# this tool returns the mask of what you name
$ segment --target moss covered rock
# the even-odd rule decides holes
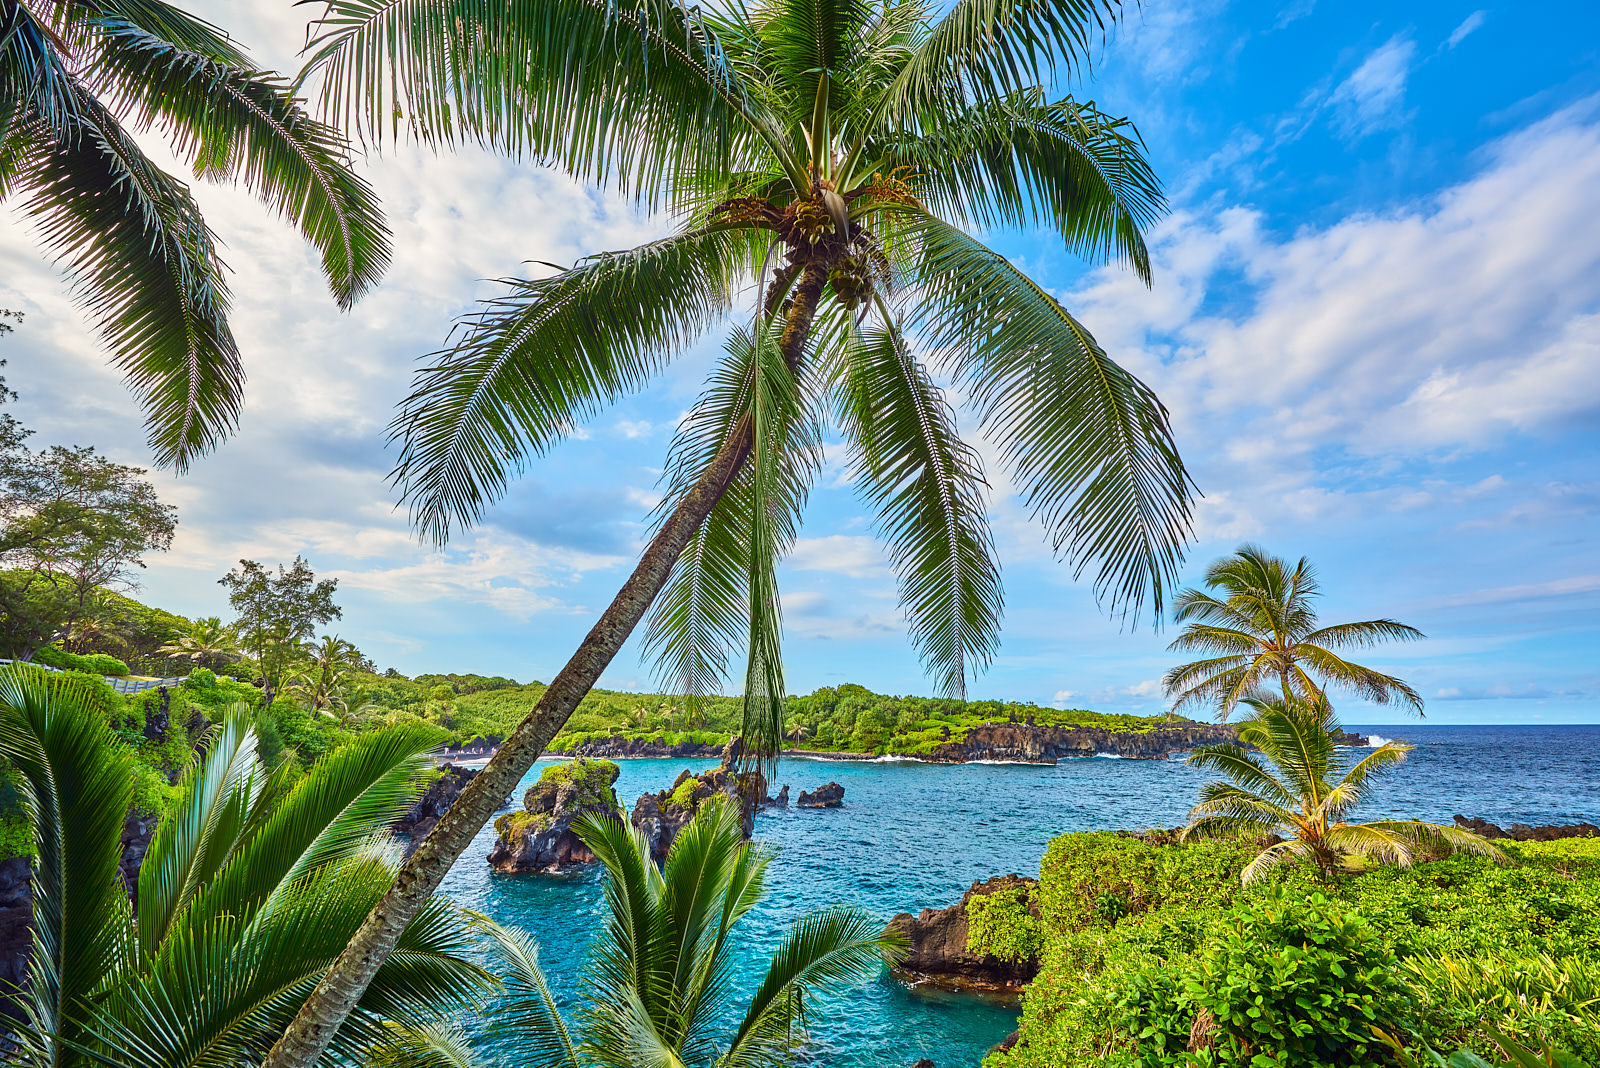
[[[714,798],[722,798],[739,807],[743,832],[747,839],[753,834],[755,810],[767,800],[767,782],[759,771],[740,772],[737,768],[742,742],[736,738],[729,742],[717,767],[698,774],[685,770],[668,790],[641,795],[631,814],[631,823],[645,834],[656,860],[663,860],[679,832],[705,804]]]
[[[488,858],[490,865],[502,872],[555,872],[592,862],[596,859],[572,829],[573,822],[586,813],[617,819],[619,807],[614,788],[620,769],[612,761],[579,759],[546,767],[538,781],[525,792],[523,810],[510,812],[496,819],[497,838]]]

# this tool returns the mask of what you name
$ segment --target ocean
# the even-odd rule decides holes
[[[790,921],[809,908],[842,903],[861,906],[888,920],[894,913],[953,905],[973,881],[1012,871],[1034,876],[1049,839],[1066,831],[1177,826],[1206,777],[1181,760],[1147,761],[1102,757],[1063,761],[1056,765],[932,765],[909,761],[841,762],[801,759],[782,760],[773,788],[790,783],[792,796],[831,780],[846,787],[844,807],[830,810],[766,809],[756,817],[756,837],[779,853],[769,869],[767,897],[743,922],[741,982],[752,989]],[[1360,734],[1416,744],[1409,761],[1375,788],[1366,816],[1419,818],[1448,823],[1457,812],[1501,824],[1600,822],[1600,726],[1440,726],[1412,724],[1358,727]],[[1015,1003],[907,987],[884,974],[852,994],[808,1010],[811,1044],[804,1057],[826,1068],[906,1068],[924,1056],[941,1068],[976,1068],[986,1051],[1016,1027]],[[579,970],[601,910],[597,872],[552,876],[499,874],[485,864],[494,833],[487,827],[447,877],[442,891],[459,903],[526,930],[540,943],[542,963],[564,1006],[575,1009]],[[623,760],[616,793],[628,808],[641,793],[666,788],[683,768],[704,769],[711,760]],[[520,1063],[518,1036],[494,1029],[492,1018],[472,1023],[491,1060],[509,1067]],[[545,764],[540,762],[523,785],[530,785]]]

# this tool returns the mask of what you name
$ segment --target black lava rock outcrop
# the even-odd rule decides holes
[[[1199,746],[1237,741],[1235,728],[1225,724],[1190,723],[1163,726],[1141,732],[1081,727],[1056,727],[1009,723],[990,723],[973,728],[962,739],[946,742],[921,758],[936,762],[961,762],[985,760],[1052,764],[1063,758],[1090,757],[1101,754],[1140,759],[1167,759],[1172,752],[1189,751]]]
[[[664,860],[678,834],[710,798],[721,796],[738,806],[744,837],[753,835],[755,810],[767,799],[767,782],[759,771],[738,772],[737,766],[742,746],[740,739],[734,737],[722,752],[721,762],[717,767],[697,775],[687,770],[681,773],[669,789],[639,796],[630,818],[632,825],[642,831],[650,844],[652,854],[658,861]]]
[[[801,791],[795,805],[800,808],[836,808],[842,805],[845,794],[844,786],[831,781],[809,792]]]
[[[719,757],[726,747],[715,744],[689,741],[670,744],[660,737],[628,738],[619,735],[602,738],[592,738],[572,751],[571,755],[589,758],[619,759],[638,758],[676,758],[695,759]]]
[[[1531,826],[1515,822],[1508,831],[1482,818],[1470,818],[1459,814],[1454,817],[1454,823],[1458,828],[1469,831],[1487,839],[1508,839],[1516,841],[1545,842],[1569,838],[1600,837],[1600,827],[1590,823]]]
[[[938,985],[964,989],[1017,991],[1037,974],[1038,963],[1035,959],[1014,963],[968,952],[968,904],[973,898],[999,893],[1025,895],[1032,902],[1037,881],[1014,874],[974,882],[958,904],[942,909],[924,908],[920,914],[900,913],[889,922],[888,929],[899,933],[909,944],[909,952],[894,968],[895,972],[916,981],[929,981]]]
[[[489,864],[501,872],[535,872],[554,873],[596,859],[572,829],[572,822],[587,812],[615,819],[619,807],[614,788],[620,769],[611,761],[579,759],[545,768],[538,782],[525,792],[523,810],[510,812],[494,821],[498,837],[488,857]]]
[[[406,855],[410,856],[457,798],[462,790],[478,773],[478,769],[464,768],[447,763],[440,769],[441,774],[394,824],[393,832],[407,840]]]

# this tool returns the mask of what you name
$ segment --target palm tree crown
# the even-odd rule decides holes
[[[1175,620],[1188,626],[1168,647],[1175,651],[1199,651],[1216,655],[1173,668],[1162,679],[1167,695],[1175,698],[1173,712],[1193,703],[1213,703],[1218,720],[1225,720],[1241,701],[1275,682],[1285,697],[1319,698],[1327,686],[1342,688],[1381,705],[1398,698],[1421,715],[1423,700],[1406,682],[1344,659],[1333,650],[1343,647],[1370,647],[1386,640],[1413,640],[1425,637],[1419,630],[1390,619],[1321,626],[1312,605],[1320,592],[1313,566],[1303,557],[1292,566],[1256,546],[1244,545],[1235,554],[1211,564],[1204,585],[1222,596],[1191,587],[1175,597]]]
[[[1243,882],[1253,882],[1277,865],[1290,861],[1309,861],[1326,879],[1356,859],[1369,858],[1409,868],[1419,847],[1502,857],[1485,839],[1455,828],[1404,819],[1350,824],[1345,817],[1364,801],[1374,776],[1403,762],[1413,747],[1404,743],[1385,742],[1350,766],[1336,743],[1341,729],[1326,698],[1249,698],[1245,700],[1254,713],[1239,723],[1238,742],[1202,747],[1191,755],[1188,763],[1221,773],[1225,780],[1205,784],[1183,836],[1223,836],[1245,833],[1286,835],[1286,839],[1268,847],[1242,871]]]
[[[1057,73],[1077,70],[1101,21],[1115,17],[1118,5],[1081,0],[962,0],[943,15],[922,0],[777,0],[684,7],[672,0],[520,0],[332,1],[311,53],[330,113],[373,142],[404,132],[428,141],[477,140],[631,192],[643,208],[677,217],[675,233],[630,251],[603,253],[541,278],[516,280],[469,318],[419,375],[393,426],[402,448],[395,477],[423,533],[442,540],[456,523],[475,521],[518,469],[604,405],[642,386],[669,360],[734,311],[746,287],[757,286],[754,313],[734,328],[719,367],[670,448],[663,518],[732,450],[731,470],[656,602],[645,642],[669,688],[691,697],[721,691],[730,647],[746,646],[752,753],[775,753],[781,742],[782,677],[776,566],[792,542],[819,463],[823,424],[836,424],[893,562],[911,635],[943,691],[957,695],[996,650],[1003,594],[986,517],[987,477],[949,402],[958,394],[1059,552],[1094,572],[1097,586],[1121,610],[1160,603],[1188,533],[1190,489],[1161,404],[1148,387],[1108,358],[1086,328],[1026,275],[963,228],[1046,227],[1087,258],[1120,257],[1148,279],[1143,229],[1165,206],[1132,124],[1046,88]]]
[[[234,628],[223,623],[219,617],[207,617],[195,621],[185,630],[175,636],[173,641],[163,645],[157,651],[162,655],[189,660],[199,666],[216,667],[245,658],[245,654]]]
[[[185,184],[162,171],[140,149],[133,134],[156,128],[202,179],[240,182],[297,226],[318,251],[335,298],[346,309],[379,279],[391,256],[387,233],[372,190],[349,169],[345,142],[331,127],[310,120],[284,81],[258,69],[225,33],[162,0],[0,0],[0,201],[19,196],[45,247],[67,265],[81,301],[144,405],[158,462],[182,467],[220,441],[236,422],[242,401],[243,370],[228,319],[230,297],[216,241]]]

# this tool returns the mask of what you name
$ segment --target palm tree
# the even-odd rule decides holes
[[[1386,742],[1349,767],[1337,742],[1341,729],[1326,698],[1246,698],[1254,713],[1239,723],[1238,742],[1199,748],[1187,759],[1190,764],[1219,772],[1227,779],[1202,786],[1200,803],[1193,808],[1182,837],[1215,837],[1246,833],[1283,835],[1285,840],[1269,846],[1241,872],[1244,883],[1254,882],[1280,863],[1302,860],[1314,864],[1325,881],[1355,860],[1368,859],[1410,867],[1419,848],[1448,852],[1461,851],[1505,859],[1488,841],[1461,829],[1413,820],[1387,820],[1365,823],[1346,823],[1346,818],[1363,800],[1374,776],[1403,762],[1413,747],[1404,743]],[[1259,759],[1247,746],[1259,750]]]
[[[223,623],[219,617],[207,617],[193,622],[170,642],[159,647],[158,653],[176,659],[188,660],[198,666],[217,667],[243,659],[245,655],[234,628]]]
[[[240,182],[299,228],[319,252],[335,299],[346,309],[378,280],[391,257],[388,236],[372,189],[349,169],[345,141],[331,127],[310,120],[287,83],[257,68],[226,33],[161,0],[0,0],[0,201],[13,197],[34,221],[42,245],[68,267],[80,301],[142,402],[158,462],[181,468],[212,447],[236,424],[242,401],[243,370],[228,319],[230,296],[216,242],[186,184],[158,168],[141,150],[134,136],[155,128],[201,179]]]
[[[1176,698],[1172,712],[1198,701],[1215,704],[1217,720],[1224,722],[1239,702],[1275,680],[1286,700],[1297,696],[1316,700],[1328,686],[1346,689],[1367,700],[1383,705],[1398,698],[1421,715],[1424,701],[1414,689],[1400,679],[1343,659],[1333,650],[1345,647],[1367,648],[1387,640],[1405,641],[1425,638],[1420,630],[1387,618],[1321,627],[1312,604],[1320,593],[1315,571],[1304,556],[1294,566],[1248,543],[1231,556],[1215,561],[1206,572],[1205,586],[1224,596],[1193,588],[1182,590],[1175,598],[1174,620],[1188,625],[1169,650],[1218,654],[1170,669],[1162,679],[1167,696]]]
[[[134,793],[133,755],[107,728],[91,695],[74,680],[21,666],[0,670],[0,751],[18,771],[38,850],[34,872],[34,940],[16,1060],[39,1068],[110,1063],[148,1068],[181,1064],[218,1066],[257,1062],[393,878],[397,853],[376,839],[413,800],[436,731],[365,732],[300,776],[289,763],[270,770],[258,761],[251,715],[241,706],[227,712],[209,736],[205,754],[184,776],[174,810],[160,823],[139,872],[134,904],[119,872],[122,828]],[[466,914],[435,898],[403,937],[401,952],[381,968],[354,1015],[332,1038],[332,1049],[354,1059],[376,1040],[385,1021],[423,1026],[497,991],[497,980],[465,955],[472,938]]]
[[[659,1065],[677,1068],[751,1068],[790,1062],[807,1000],[819,993],[842,990],[871,975],[904,947],[873,915],[852,907],[815,910],[795,920],[742,1014],[735,1012],[732,961],[740,921],[760,899],[769,855],[744,841],[733,806],[711,803],[682,830],[659,870],[642,835],[619,820],[584,816],[577,832],[604,865],[603,884],[606,910],[582,988],[587,1003],[574,1026],[563,1018],[537,961],[537,948],[520,934],[479,922],[500,961],[510,996],[494,1008],[496,1029],[519,1040],[523,1062],[539,1068],[596,1068],[619,1065]],[[458,1035],[438,1029],[395,1029],[392,1064],[472,1066],[476,1061],[451,1054],[463,1047]]]
[[[360,652],[353,644],[334,635],[324,635],[318,643],[306,643],[301,649],[306,659],[305,665],[295,676],[288,689],[303,700],[312,710],[334,718],[348,707],[344,690],[345,679],[348,672],[362,662]]]
[[[332,0],[308,51],[326,110],[370,144],[407,134],[432,144],[468,140],[553,164],[575,178],[627,190],[644,209],[681,220],[673,234],[631,250],[596,255],[544,277],[517,280],[467,318],[419,375],[392,426],[401,450],[393,476],[421,534],[438,541],[479,518],[519,469],[606,405],[644,386],[663,365],[741,307],[721,360],[670,449],[657,528],[635,571],[536,704],[412,857],[400,885],[303,1013],[268,1068],[306,1068],[321,1052],[319,1033],[345,1010],[426,889],[434,887],[654,606],[643,645],[687,705],[722,688],[730,647],[745,645],[745,753],[770,760],[782,749],[783,684],[777,566],[792,543],[819,460],[822,423],[836,423],[895,566],[911,636],[943,691],[957,695],[995,652],[1003,595],[986,516],[988,483],[977,451],[961,436],[950,399],[959,397],[1058,552],[1087,569],[1113,611],[1159,610],[1188,535],[1191,487],[1155,393],[1108,357],[1085,327],[1029,277],[967,230],[1043,226],[1091,260],[1119,257],[1149,279],[1143,232],[1165,205],[1132,124],[1044,87],[1081,67],[1118,5],[1108,0],[958,0],[942,15],[921,0],[766,0],[759,5],[642,0],[622,6],[585,0]]]

